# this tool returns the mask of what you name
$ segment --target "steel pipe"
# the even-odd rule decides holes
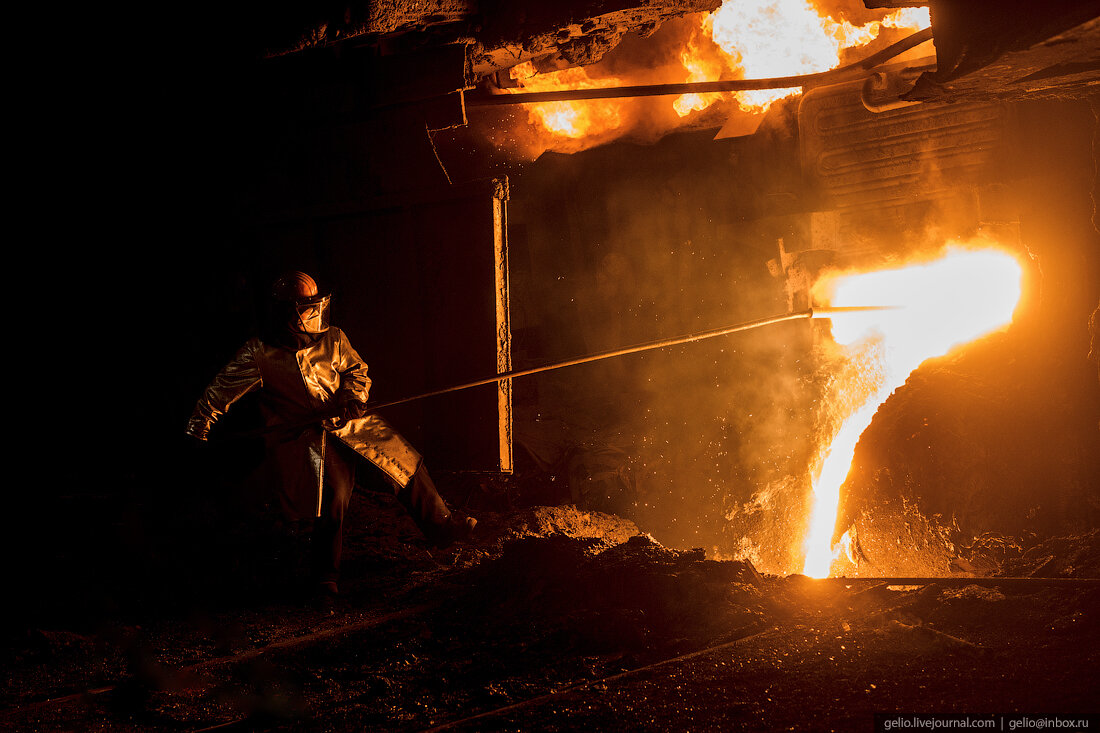
[[[811,308],[801,311],[764,318],[715,329],[637,344],[631,346],[599,352],[577,358],[526,369],[504,372],[495,376],[382,403],[367,405],[372,409],[379,409],[431,397],[548,371],[675,345],[679,345],[790,321],[815,318],[827,318],[833,315],[846,313],[896,309],[896,306],[860,306],[862,307]]]
[[[1011,587],[1015,588],[1038,587],[1100,587],[1100,578],[1055,578],[1033,577],[876,577],[835,577],[816,579],[804,576],[807,582],[821,582],[858,585],[867,585],[884,584],[890,586],[916,586],[939,585],[954,587],[976,585],[984,587]]]
[[[467,106],[488,106],[585,100],[593,99],[672,95],[695,93],[729,92],[831,84],[863,78],[866,72],[892,58],[933,38],[932,29],[928,28],[917,32],[858,62],[827,71],[800,75],[759,79],[747,79],[612,87],[536,92],[493,94],[467,94],[464,101]]]

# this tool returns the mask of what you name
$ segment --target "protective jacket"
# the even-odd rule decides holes
[[[368,368],[340,329],[332,326],[308,345],[295,349],[254,338],[246,342],[229,363],[224,366],[197,401],[186,432],[202,440],[236,400],[256,389],[265,424],[273,429],[266,437],[265,479],[272,484],[280,507],[289,520],[320,516],[326,446],[331,438],[338,439],[386,473],[400,487],[405,487],[423,460],[417,451],[379,416],[372,415],[344,421],[338,418],[319,419],[322,414],[333,414],[334,408],[350,401],[366,403],[371,382],[367,374]],[[280,426],[300,426],[295,430],[279,430]]]

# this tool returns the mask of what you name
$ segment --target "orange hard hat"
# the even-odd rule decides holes
[[[309,275],[300,271],[291,271],[278,278],[273,285],[272,294],[280,320],[293,332],[314,334],[326,332],[329,326],[329,316],[330,294],[319,294],[319,289],[314,279]]]
[[[314,279],[306,273],[299,271],[291,271],[282,275],[275,281],[272,291],[273,296],[277,301],[286,302],[291,302],[318,296],[318,287]]]

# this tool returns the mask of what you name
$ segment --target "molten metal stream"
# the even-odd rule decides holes
[[[803,574],[813,577],[828,576],[848,537],[833,545],[841,487],[847,478],[859,439],[880,406],[925,360],[946,354],[951,350],[1010,324],[1022,290],[1022,266],[1012,254],[994,247],[972,249],[955,246],[935,260],[887,270],[839,273],[820,282],[814,296],[835,304],[875,302],[903,306],[895,310],[876,314],[856,314],[833,320],[832,336],[852,363],[861,365],[856,373],[833,389],[834,410],[846,410],[836,434],[821,454],[813,481],[815,501],[804,547],[806,557]],[[832,291],[829,296],[819,292],[824,288]]]

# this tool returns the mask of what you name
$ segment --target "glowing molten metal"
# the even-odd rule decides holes
[[[814,504],[804,547],[806,556],[803,574],[813,577],[826,577],[842,548],[840,543],[834,548],[831,541],[837,517],[840,489],[849,471],[858,440],[879,407],[922,362],[1008,325],[1021,293],[1022,268],[1013,256],[1003,251],[951,249],[939,260],[898,269],[854,274],[844,272],[819,283],[815,295],[831,292],[830,306],[873,304],[901,306],[897,309],[832,316],[832,336],[851,362],[861,366],[837,393],[848,413],[832,440],[819,457],[813,481]]]

